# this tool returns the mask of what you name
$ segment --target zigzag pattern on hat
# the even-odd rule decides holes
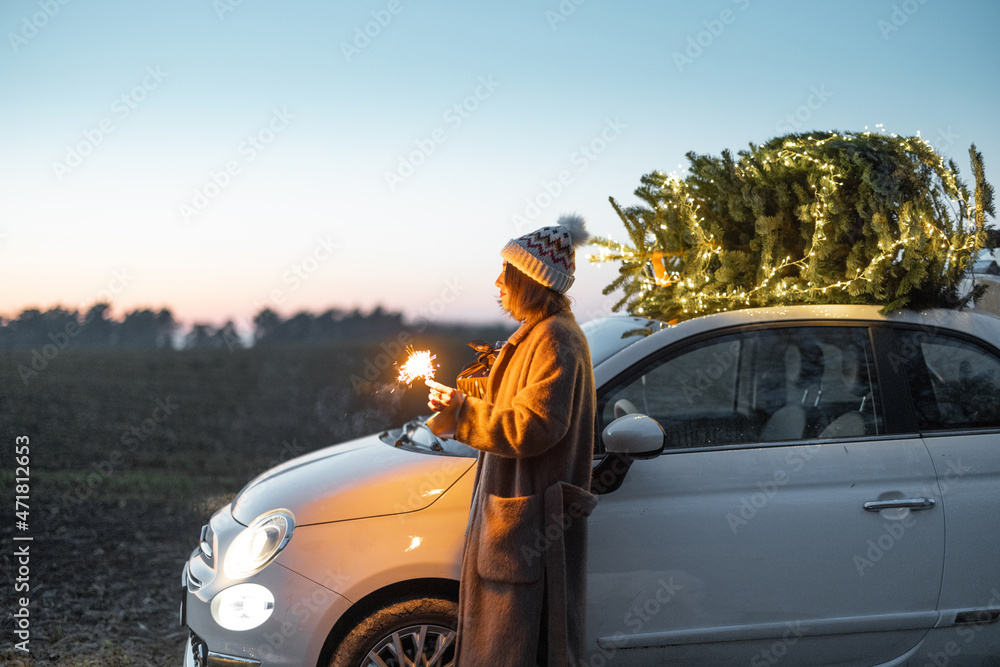
[[[571,273],[574,271],[575,265],[571,254],[572,248],[568,250],[560,247],[562,238],[565,238],[564,235],[555,236],[549,235],[542,236],[535,234],[525,238],[525,247],[549,258],[555,263],[559,263]]]

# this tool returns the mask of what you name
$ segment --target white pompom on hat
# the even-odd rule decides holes
[[[560,293],[565,293],[574,282],[575,262],[575,248],[586,243],[590,239],[590,235],[581,216],[573,214],[559,217],[555,226],[544,227],[508,242],[501,252],[501,256],[508,262],[539,283]]]

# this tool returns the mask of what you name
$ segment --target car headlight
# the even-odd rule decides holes
[[[224,628],[235,631],[245,631],[259,626],[270,617],[274,608],[274,597],[268,589],[260,585],[252,583],[243,583],[228,588],[220,592],[211,602],[211,610],[213,617],[218,624]]]
[[[247,577],[259,571],[269,564],[286,545],[291,538],[294,527],[294,515],[288,509],[276,509],[260,515],[236,537],[227,550],[224,561],[224,572],[229,579],[239,579]]]

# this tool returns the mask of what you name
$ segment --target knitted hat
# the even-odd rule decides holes
[[[541,228],[518,238],[510,240],[502,250],[501,255],[505,260],[536,281],[560,293],[565,293],[574,282],[575,258],[575,248],[586,243],[590,237],[582,217],[574,214],[560,216],[556,225]]]

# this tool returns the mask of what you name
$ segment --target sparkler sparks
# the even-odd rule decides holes
[[[431,351],[415,351],[410,345],[406,349],[409,355],[406,361],[400,368],[397,380],[402,383],[409,385],[415,380],[421,377],[425,379],[434,379],[435,367],[432,362],[437,357],[429,352]]]

